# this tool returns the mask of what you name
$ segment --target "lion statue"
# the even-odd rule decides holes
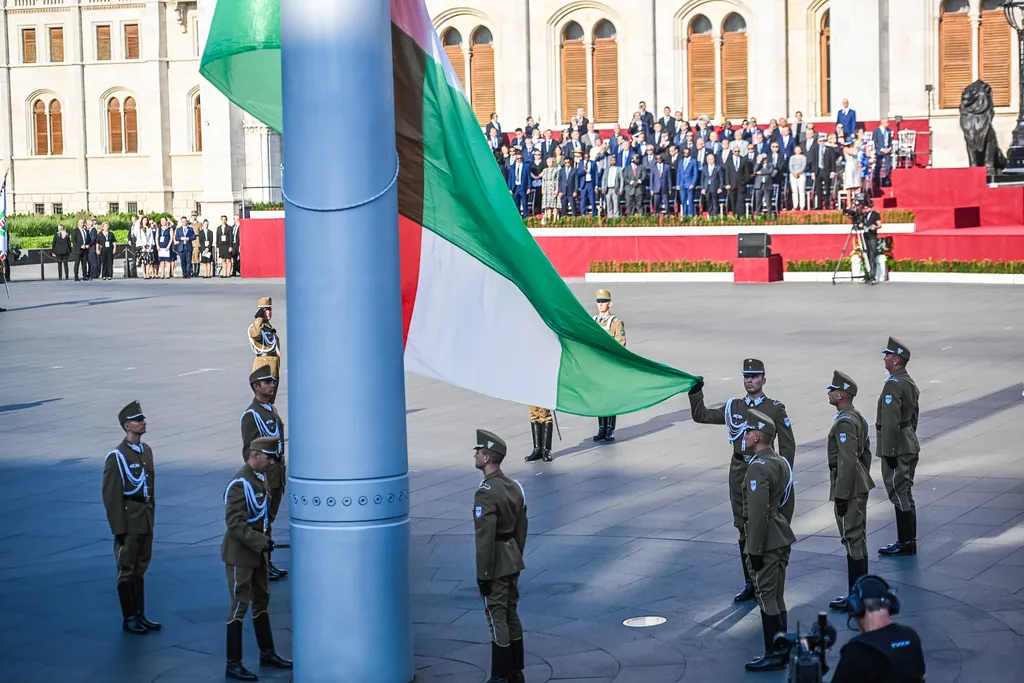
[[[999,147],[992,124],[994,113],[991,86],[982,80],[977,80],[963,90],[959,108],[960,116],[960,124],[965,139],[970,166],[986,166],[990,174],[1003,170],[1008,162]]]

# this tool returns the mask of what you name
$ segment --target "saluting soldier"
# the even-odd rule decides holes
[[[598,289],[596,293],[596,300],[598,313],[592,317],[599,325],[622,345],[626,345],[625,323],[611,312],[612,303],[610,292],[606,289]],[[616,415],[606,417],[599,417],[599,429],[593,440],[599,442],[610,442],[615,440],[614,434],[616,427]]]
[[[524,490],[518,482],[507,477],[499,467],[507,452],[506,443],[490,431],[476,430],[475,467],[485,475],[474,496],[474,512],[477,584],[484,601],[492,642],[491,683],[523,683],[524,656],[522,627],[517,610],[519,595],[518,581],[525,564],[523,559],[528,525]]]
[[[118,419],[125,436],[118,446],[107,454],[103,473],[102,496],[110,528],[114,537],[114,556],[117,568],[117,588],[123,619],[123,631],[140,635],[161,629],[161,625],[146,618],[144,576],[152,556],[155,504],[154,492],[155,478],[153,451],[141,440],[147,429],[146,418],[138,401],[132,401],[119,412]]]
[[[247,459],[250,446],[253,440],[259,437],[277,438],[280,457],[269,463],[265,475],[270,497],[268,516],[268,534],[270,534],[282,500],[287,480],[286,467],[284,456],[285,425],[273,402],[277,392],[278,378],[272,372],[270,366],[262,366],[255,369],[249,376],[249,383],[254,395],[253,400],[240,418],[243,460]],[[271,581],[276,581],[287,576],[288,572],[273,565],[268,554],[269,574]]]
[[[529,405],[531,428],[533,439],[533,451],[524,459],[528,462],[539,460],[546,462],[552,462],[551,448],[552,442],[553,420],[552,411],[547,408]]]
[[[859,390],[853,379],[837,369],[828,388],[828,401],[838,410],[827,438],[827,456],[830,474],[830,500],[834,501],[836,521],[842,543],[847,552],[848,586],[850,592],[860,577],[869,574],[866,535],[866,513],[869,491],[875,487],[870,471],[871,459],[869,424],[862,414],[853,407],[853,400]],[[830,602],[829,608],[844,612],[848,606],[849,593]]]
[[[785,668],[789,658],[789,649],[777,650],[774,646],[775,634],[788,628],[787,609],[784,599],[785,582],[791,547],[795,540],[789,520],[781,511],[784,500],[791,494],[792,478],[790,465],[771,448],[777,427],[770,416],[758,409],[749,409],[744,430],[744,437],[753,453],[745,473],[744,502],[748,564],[755,581],[757,599],[760,606],[765,653],[744,665],[748,671],[771,671]]]
[[[280,341],[276,329],[271,325],[272,313],[272,297],[263,297],[258,300],[258,307],[255,314],[255,318],[248,331],[250,345],[256,356],[254,361],[253,370],[263,366],[270,367],[274,377],[280,378]]]
[[[919,460],[920,446],[916,432],[919,416],[919,389],[906,370],[911,354],[909,348],[891,336],[883,355],[885,368],[890,374],[885,381],[878,402],[876,424],[878,456],[882,459],[881,468],[884,484],[890,500],[894,505],[898,538],[896,542],[880,549],[878,554],[886,556],[916,555],[916,536],[917,528],[916,507],[912,494],[916,468]]]
[[[226,677],[246,681],[254,681],[258,678],[242,665],[242,642],[243,620],[251,604],[253,628],[260,652],[260,667],[292,669],[292,662],[276,654],[268,612],[269,598],[269,555],[275,544],[269,534],[269,495],[265,474],[271,464],[280,459],[280,444],[277,438],[259,437],[249,444],[245,463],[228,484],[224,496],[226,531],[220,548],[225,567],[231,602],[227,625],[227,654]]]
[[[689,392],[692,421],[703,424],[722,424],[727,426],[728,438],[733,447],[733,456],[730,462],[729,482],[730,500],[735,525],[739,535],[739,546],[745,582],[744,588],[734,597],[734,601],[741,602],[753,600],[755,592],[754,584],[749,574],[745,557],[745,524],[743,510],[744,493],[746,485],[746,469],[753,452],[744,436],[747,413],[751,408],[755,408],[772,418],[775,425],[779,443],[779,453],[790,468],[790,482],[795,459],[796,444],[791,425],[785,406],[781,401],[769,399],[764,393],[763,388],[766,383],[765,366],[760,359],[748,358],[743,361],[742,369],[745,394],[742,398],[731,398],[721,407],[709,409],[705,406],[703,393],[704,381],[699,381]],[[787,522],[791,522],[795,506],[795,495],[791,486],[784,497],[782,510]]]

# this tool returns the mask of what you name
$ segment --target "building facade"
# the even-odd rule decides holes
[[[1002,147],[1007,146],[1018,110],[1017,42],[994,0],[488,0],[426,0],[438,33],[482,123],[495,111],[509,131],[531,115],[552,128],[565,124],[580,106],[600,127],[628,123],[642,99],[657,118],[665,105],[692,120],[701,114],[737,122],[752,115],[763,121],[800,110],[808,121],[833,120],[843,98],[848,98],[860,121],[875,121],[884,116],[931,120],[935,166],[962,166],[967,163],[957,112],[961,89],[978,77],[992,84],[997,113],[995,125]],[[0,165],[8,174],[8,213],[133,210],[185,212],[199,208],[207,217],[231,212],[238,202],[280,202],[282,142],[278,135],[236,108],[199,76],[198,67],[216,0],[3,0],[0,67]]]

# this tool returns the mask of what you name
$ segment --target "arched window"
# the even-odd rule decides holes
[[[723,115],[727,118],[745,118],[748,114],[748,88],[747,67],[748,63],[746,23],[741,15],[734,13],[728,16],[723,23],[723,37],[721,62],[722,66],[721,84],[723,95]]]
[[[472,33],[472,46],[470,59],[471,95],[471,102],[479,124],[484,125],[496,109],[494,60],[493,37],[489,29],[481,26]]]
[[[601,20],[594,28],[594,43],[592,64],[594,101],[593,116],[595,123],[614,123],[618,121],[619,110],[617,36],[615,26],[607,20]]]
[[[33,105],[33,116],[35,140],[35,155],[40,156],[44,156],[49,154],[48,130],[48,126],[45,103],[41,100],[36,100]]]
[[[714,117],[716,113],[715,47],[713,43],[711,22],[702,15],[698,15],[690,22],[688,39],[689,97],[690,118],[695,119],[703,115]]]
[[[193,139],[193,152],[203,152],[202,139],[202,126],[201,103],[201,97],[199,93],[196,93],[192,100]]]
[[[125,97],[123,107],[117,97],[112,97],[107,104],[108,132],[108,154],[138,153],[138,129],[136,103],[133,97]]]
[[[50,153],[53,155],[63,155],[63,141],[62,118],[61,106],[58,100],[54,99],[49,102],[49,123]]]
[[[465,91],[466,79],[465,56],[462,49],[462,36],[455,28],[449,28],[442,35],[442,44],[455,73]]]
[[[1003,0],[984,0],[981,7],[981,21],[979,29],[979,77],[991,86],[994,106],[1009,106],[1011,97],[1010,87],[1011,75],[1011,35],[1010,26],[1001,7]]]
[[[578,108],[587,109],[588,88],[586,62],[586,50],[583,40],[583,29],[575,22],[570,22],[562,29],[561,52],[562,101],[562,122],[567,122],[575,115]]]
[[[940,108],[958,108],[963,90],[972,82],[972,33],[968,14],[969,4],[968,0],[944,0],[941,8],[939,37],[940,99]]]
[[[830,11],[826,11],[822,17],[820,28],[819,60],[820,66],[820,84],[821,102],[820,109],[822,115],[829,115],[831,111],[831,61],[830,38]]]

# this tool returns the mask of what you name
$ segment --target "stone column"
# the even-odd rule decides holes
[[[722,58],[722,46],[724,42],[722,34],[716,31],[713,35],[713,41],[715,53],[715,114],[713,124],[721,119],[724,114],[724,93],[722,85],[722,75],[723,71]]]
[[[980,50],[980,33],[981,17],[980,12],[976,9],[972,9],[969,14],[969,20],[971,28],[971,76],[972,82],[980,78],[980,62],[979,58]]]
[[[594,45],[592,36],[588,36],[585,43],[586,59],[587,108],[587,118],[592,121],[594,120],[594,113],[596,109],[595,99],[596,95],[596,88],[594,87],[593,56]]]
[[[831,26],[836,27],[831,33],[831,46],[832,100],[834,109],[840,108],[842,98],[849,99],[851,108],[856,110],[858,122],[863,121],[878,120],[881,114],[882,42],[881,28],[883,24],[879,12],[879,0],[831,0]],[[877,26],[880,30],[867,30]],[[846,27],[857,27],[856,31]]]

